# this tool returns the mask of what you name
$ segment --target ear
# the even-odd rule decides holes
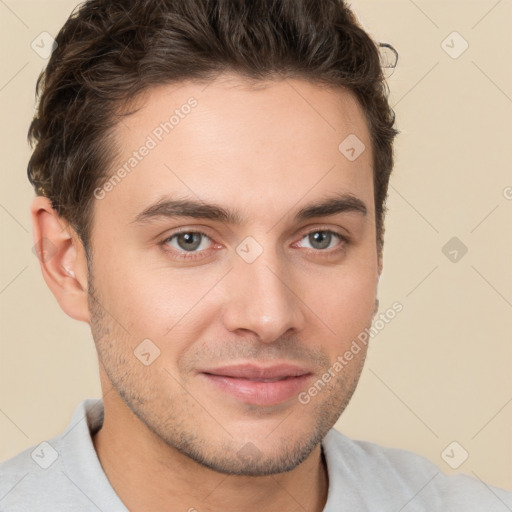
[[[88,274],[85,250],[79,236],[69,223],[59,216],[47,197],[38,196],[33,199],[30,207],[33,231],[34,250],[39,260],[44,280],[56,298],[62,310],[72,318],[89,323],[90,319],[87,284]]]

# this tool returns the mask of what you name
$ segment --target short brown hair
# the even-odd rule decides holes
[[[394,127],[394,114],[387,100],[388,89],[382,71],[378,46],[361,27],[354,15],[342,0],[88,0],[72,13],[56,38],[57,46],[37,83],[38,109],[29,129],[29,140],[35,147],[28,165],[28,176],[37,194],[49,197],[54,209],[73,226],[87,249],[91,230],[93,193],[96,187],[107,178],[107,170],[112,165],[113,139],[109,136],[119,120],[120,107],[152,86],[188,80],[210,80],[223,71],[233,71],[250,79],[301,78],[319,84],[348,89],[356,96],[364,111],[372,142],[377,244],[380,255],[383,244],[385,205],[390,174],[393,166],[393,140],[398,132]]]

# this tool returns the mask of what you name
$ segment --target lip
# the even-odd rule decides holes
[[[205,378],[208,383],[223,394],[227,393],[239,400],[248,404],[267,406],[276,405],[297,395],[303,388],[313,373],[307,368],[290,364],[280,364],[272,366],[258,366],[250,364],[237,365],[220,367],[201,371],[200,375]],[[265,383],[264,379],[274,379]]]
[[[260,366],[248,363],[233,365],[201,370],[201,373],[206,373],[221,376],[253,380],[292,377],[296,377],[312,372],[308,368],[288,363],[284,363],[266,366]]]

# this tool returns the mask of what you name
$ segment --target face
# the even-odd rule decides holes
[[[147,93],[142,108],[124,119],[114,132],[120,150],[111,172],[116,176],[96,191],[91,241],[92,255],[89,278],[91,325],[104,378],[110,381],[114,390],[108,397],[134,413],[155,439],[216,471],[241,475],[261,475],[290,471],[307,457],[338,419],[354,392],[366,354],[365,345],[340,371],[335,363],[373,319],[378,276],[370,138],[361,107],[349,92],[324,88],[299,80],[268,82],[255,88],[236,76],[225,75],[210,84],[184,83],[154,88]],[[352,133],[367,147],[356,159],[346,157],[337,147]]]

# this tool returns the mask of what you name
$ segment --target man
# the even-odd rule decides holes
[[[63,310],[73,318],[90,324],[98,355],[103,400],[84,400],[64,433],[1,464],[0,510],[207,511],[230,511],[453,510],[500,511],[512,507],[512,495],[465,476],[447,477],[426,459],[408,452],[351,440],[332,428],[354,393],[366,357],[367,341],[361,334],[370,326],[377,309],[377,287],[382,265],[384,203],[393,162],[394,116],[388,104],[377,48],[345,5],[336,0],[90,0],[68,20],[58,36],[56,49],[40,82],[40,105],[29,132],[35,147],[27,172],[37,194],[30,208],[43,276]]]

